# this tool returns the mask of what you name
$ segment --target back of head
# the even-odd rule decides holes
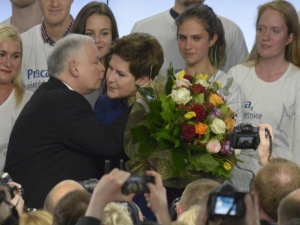
[[[121,38],[115,41],[115,43],[111,49],[111,54],[117,55],[125,61],[129,63],[129,69],[135,78],[136,79],[147,76],[149,76],[153,79],[156,75],[157,76],[162,65],[164,60],[163,50],[161,45],[155,37],[149,34],[143,33],[132,33]]]
[[[52,215],[48,212],[44,210],[36,210],[38,211],[27,212],[22,213],[19,219],[19,225],[42,225],[40,224],[47,225],[52,225],[53,219]]]
[[[190,19],[195,19],[201,22],[205,28],[209,35],[209,38],[212,39],[214,35],[219,36],[215,44],[209,48],[209,59],[212,65],[217,68],[221,68],[225,64],[226,58],[226,47],[225,34],[222,23],[214,12],[212,8],[204,4],[200,3],[198,4],[193,4],[189,7],[176,19],[177,31],[178,36],[179,28],[184,21]]]
[[[77,34],[70,34],[65,37],[59,40],[55,45],[53,50],[48,57],[47,61],[48,71],[49,76],[57,77],[58,76],[63,72],[64,72],[67,67],[70,60],[75,57],[80,55],[80,51],[84,48],[84,44],[86,43],[90,43],[94,44],[96,42],[90,37],[85,35]]]
[[[274,10],[281,14],[287,28],[288,35],[293,34],[293,39],[291,43],[286,46],[285,59],[293,63],[299,67],[300,65],[300,26],[299,21],[294,18],[298,18],[297,12],[293,5],[289,1],[281,0],[275,0],[268,2],[259,6],[257,16],[256,25],[256,29],[257,29],[261,17],[264,12],[269,9]],[[252,61],[257,62],[259,56],[255,45],[254,45],[246,62]]]
[[[7,40],[11,40],[19,42],[21,48],[21,52],[20,56],[21,60],[23,55],[22,46],[22,40],[17,30],[14,28],[10,26],[8,26],[0,25],[0,43]],[[13,85],[16,91],[16,92],[17,97],[16,102],[17,107],[21,102],[23,97],[24,91],[20,83],[20,75],[21,65],[20,67],[17,76],[13,81]]]
[[[300,187],[300,167],[295,163],[291,161],[285,159],[279,158],[274,158],[265,166],[260,169],[256,175],[254,179],[253,186],[253,193],[257,195],[260,205],[267,215],[271,217],[275,221],[277,221],[277,209],[281,200],[290,193]]]
[[[284,198],[281,200],[278,209],[278,224],[282,225],[293,224],[300,224],[300,189],[297,189],[289,194]]]
[[[182,209],[183,212],[188,210],[191,207],[195,205],[200,205],[201,202],[206,195],[213,189],[221,185],[217,182],[213,180],[204,178],[205,179],[201,179],[194,181],[187,185],[182,194],[179,204],[181,205]]]
[[[73,180],[63,180],[51,189],[46,198],[44,204],[44,209],[51,213],[52,214],[54,214],[54,210],[59,200],[68,193],[75,190],[84,190],[83,186],[82,186],[77,182]]]
[[[189,225],[194,225],[196,224],[196,220],[200,209],[200,205],[195,205],[191,207],[186,211],[184,212],[178,217],[178,219],[176,220],[184,222]]]
[[[54,210],[53,223],[53,225],[75,225],[78,219],[84,215],[88,206],[90,200],[91,194],[84,190],[75,190],[68,193],[63,197],[60,199],[56,206]]]
[[[104,209],[103,212],[102,224],[109,225],[133,225],[133,223],[129,212],[127,206],[121,205],[123,204],[117,203],[112,202],[108,204],[107,204]]]

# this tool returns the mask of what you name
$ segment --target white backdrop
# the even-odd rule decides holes
[[[103,0],[103,2],[108,3],[116,18],[120,35],[121,36],[128,34],[133,26],[134,22],[144,18],[168,9],[172,7],[174,3],[174,0]],[[266,0],[252,0],[248,1],[242,0],[206,0],[205,3],[213,8],[216,13],[232,20],[240,26],[245,36],[248,48],[250,50],[252,46],[255,34],[255,29],[254,25],[257,11],[257,6],[266,2]],[[10,16],[11,12],[11,4],[9,0],[0,0],[0,21],[2,21]],[[81,8],[91,0],[74,0],[71,10],[74,19]],[[297,11],[300,11],[300,0],[289,0],[295,7]]]

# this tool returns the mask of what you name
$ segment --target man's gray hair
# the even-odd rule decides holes
[[[50,55],[49,55],[47,60],[48,72],[49,76],[57,77],[60,73],[62,73],[68,64],[70,59],[72,55],[74,55],[78,54],[80,50],[82,50],[84,43],[90,42],[91,43],[95,43],[95,41],[90,37],[85,35],[79,34],[70,34],[65,37],[61,39],[56,43],[54,48]]]

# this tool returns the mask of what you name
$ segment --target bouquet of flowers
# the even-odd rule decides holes
[[[166,93],[157,95],[152,87],[143,88],[137,85],[138,92],[148,100],[149,110],[146,114],[146,120],[143,124],[136,126],[130,131],[134,142],[138,144],[138,151],[139,157],[147,158],[149,165],[163,174],[163,179],[174,179],[191,176],[199,174],[206,174],[210,177],[225,179],[229,179],[229,174],[237,160],[234,151],[230,146],[229,137],[230,132],[234,129],[234,113],[228,106],[223,96],[230,94],[228,90],[232,83],[232,79],[227,79],[226,85],[222,86],[220,82],[209,80],[209,76],[201,74],[193,76],[187,75],[182,71],[175,75],[171,66],[168,71],[168,80],[166,86]],[[161,158],[164,162],[159,166],[155,159]],[[169,158],[166,160],[162,159],[162,154]],[[166,150],[169,154],[164,154]]]

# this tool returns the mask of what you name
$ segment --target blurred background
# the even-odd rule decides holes
[[[171,8],[174,4],[174,0],[103,0],[102,2],[107,3],[112,10],[117,20],[120,37],[124,35],[129,34],[135,22],[139,20]],[[255,35],[255,21],[258,6],[266,2],[265,0],[247,0],[249,1],[241,0],[206,0],[205,4],[211,6],[217,14],[226,17],[239,25],[244,34],[249,51],[251,50]],[[10,0],[0,0],[0,21],[3,21],[11,15],[11,5]],[[91,0],[74,0],[72,5],[71,12],[74,18],[83,6]],[[300,11],[300,0],[288,0],[293,4],[297,11]]]

